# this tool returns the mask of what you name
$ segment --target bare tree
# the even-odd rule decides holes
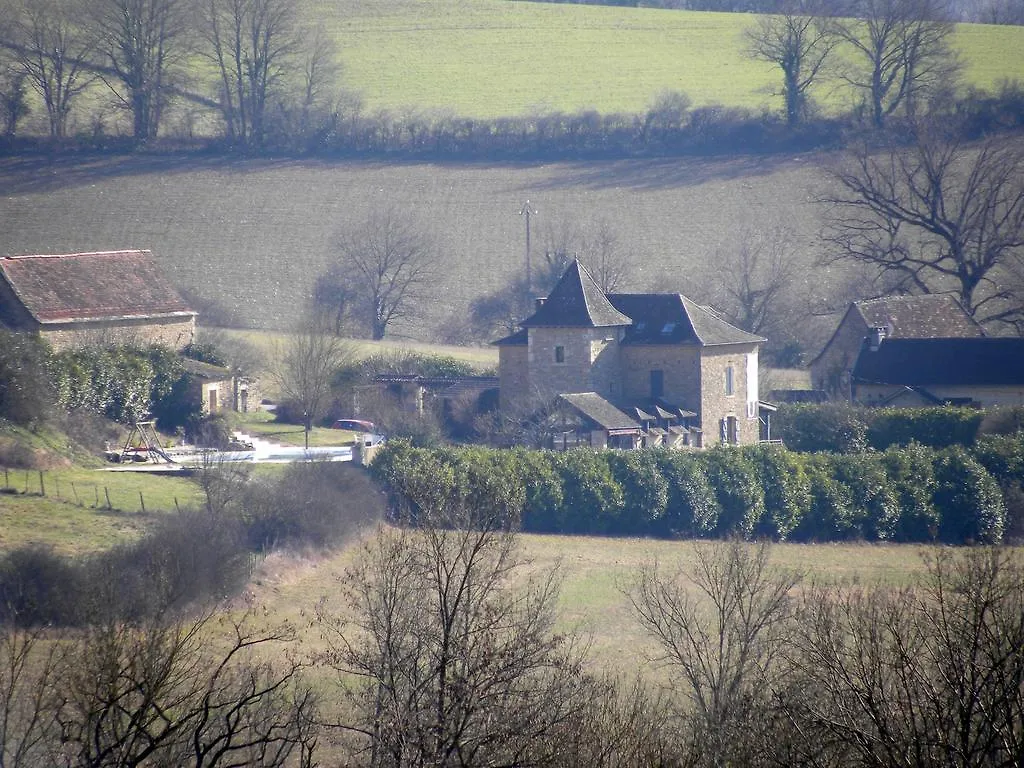
[[[334,333],[327,319],[320,315],[314,315],[304,320],[277,352],[277,361],[272,375],[282,398],[302,411],[307,449],[309,432],[313,423],[322,416],[329,402],[333,377],[337,370],[352,359],[353,353],[349,344]]]
[[[751,764],[767,747],[757,736],[755,725],[765,723],[773,691],[778,688],[782,672],[779,656],[791,631],[792,603],[790,592],[800,582],[800,576],[771,567],[768,544],[748,545],[736,539],[711,545],[695,545],[692,568],[666,574],[657,564],[644,567],[628,595],[641,626],[657,640],[663,652],[659,659],[682,686],[689,701],[689,745],[700,763],[710,765]]]
[[[299,66],[295,58],[300,46],[296,0],[203,0],[205,15],[203,24],[207,55],[217,66],[220,83],[220,104],[228,137],[259,147],[265,142],[267,129],[268,105],[285,77]],[[308,69],[308,75],[320,74]]]
[[[815,588],[805,598],[791,652],[791,663],[800,671],[802,696],[790,700],[791,714],[809,749],[827,749],[836,765],[1017,766],[1024,749],[1024,645],[1024,573],[1019,554],[1006,549],[992,548],[930,554],[923,584],[912,588],[842,586]]]
[[[0,125],[5,136],[11,136],[15,135],[19,122],[30,113],[30,107],[28,101],[27,73],[7,52],[0,48]]]
[[[95,41],[84,25],[86,19],[83,5],[73,0],[33,0],[22,3],[17,18],[14,47],[21,69],[31,86],[40,96],[46,108],[49,121],[50,136],[62,139],[66,134],[68,117],[73,102],[95,79],[90,60],[94,50]]]
[[[431,242],[411,216],[393,207],[371,210],[365,222],[343,233],[339,239],[340,258],[334,270],[349,289],[348,295],[356,295],[355,314],[366,323],[374,340],[384,339],[390,325],[396,320],[412,316],[416,311],[425,290],[433,280],[438,259]]]
[[[908,149],[895,147],[876,153],[865,145],[852,152],[844,165],[829,172],[839,191],[822,199],[828,206],[822,237],[830,248],[823,258],[824,263],[847,260],[867,265],[883,278],[898,277],[904,290],[928,293],[953,291],[969,312],[980,322],[1020,323],[1024,298],[1006,278],[1024,266],[1024,152],[1013,142],[989,140],[976,147],[965,146],[959,138],[947,138],[932,130],[919,130],[915,144]]]
[[[189,50],[188,42],[193,20],[190,0],[96,0],[92,5],[96,30],[97,49],[105,60],[104,80],[133,116],[133,136],[139,142],[157,137],[161,117]]]
[[[0,765],[18,768],[58,763],[60,732],[55,712],[60,701],[58,687],[55,680],[62,650],[60,646],[48,642],[44,630],[37,628],[28,629],[9,626],[0,629]]]
[[[346,624],[324,604],[318,613],[330,650],[322,660],[339,671],[339,681],[356,717],[344,725],[368,754],[368,764],[375,766],[442,765],[553,765],[571,758],[571,733],[578,733],[593,691],[581,669],[582,657],[572,639],[553,632],[557,581],[551,573],[534,578],[523,577],[503,498],[522,489],[494,488],[480,507],[452,503],[445,493],[436,493],[437,477],[423,478],[433,489],[418,496],[417,528],[382,529],[339,585],[350,607],[351,624]],[[508,586],[515,579],[522,587]]]
[[[853,0],[849,19],[837,19],[834,28],[837,35],[854,54],[854,65],[840,74],[842,79],[865,96],[872,125],[882,128],[887,117],[902,108],[907,115],[913,117],[919,104],[942,88],[948,89],[954,82],[961,66],[949,44],[954,25],[946,19],[944,0]]]
[[[809,91],[816,82],[839,39],[832,29],[833,24],[824,14],[824,10],[818,0],[786,0],[774,15],[760,15],[755,25],[746,31],[747,56],[776,65],[782,70],[786,120],[788,125],[795,126],[806,117],[809,101]]]

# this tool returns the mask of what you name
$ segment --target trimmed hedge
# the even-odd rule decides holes
[[[1017,490],[1024,461],[1024,433],[979,441],[976,452],[958,445],[938,450],[916,443],[868,453],[796,453],[779,446],[717,448],[699,453],[658,449],[626,452],[579,449],[563,452],[479,448],[417,448],[402,440],[392,440],[381,451],[370,469],[389,495],[393,515],[413,521],[420,510],[453,504],[500,513],[511,525],[530,532],[679,538],[740,535],[746,538],[807,541],[847,540],[967,543],[1001,542],[1008,524],[1004,489]]]

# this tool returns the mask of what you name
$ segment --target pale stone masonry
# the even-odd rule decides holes
[[[498,341],[501,408],[522,411],[525,403],[544,404],[559,396],[580,415],[591,435],[604,430],[606,437],[588,438],[592,446],[616,443],[605,440],[623,429],[623,421],[608,414],[619,413],[640,428],[640,444],[701,446],[756,443],[759,437],[758,350],[764,339],[736,328],[681,294],[604,294],[582,264],[575,260],[546,299],[539,302],[535,313],[521,323],[521,331]],[[607,408],[593,407],[596,398],[606,401]],[[590,400],[565,396],[587,394]]]

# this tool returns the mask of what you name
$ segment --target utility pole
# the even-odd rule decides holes
[[[525,259],[526,275],[526,284],[528,294],[532,294],[531,253],[531,235],[530,216],[538,213],[531,208],[530,201],[527,199],[519,212],[520,215],[525,217],[526,231]]]

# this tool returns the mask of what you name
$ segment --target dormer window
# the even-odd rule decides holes
[[[671,334],[675,330],[676,324],[675,322],[668,322],[664,324],[661,330],[661,334],[666,336]]]
[[[565,363],[565,350],[564,346],[559,345],[554,347],[554,359],[555,363]]]

